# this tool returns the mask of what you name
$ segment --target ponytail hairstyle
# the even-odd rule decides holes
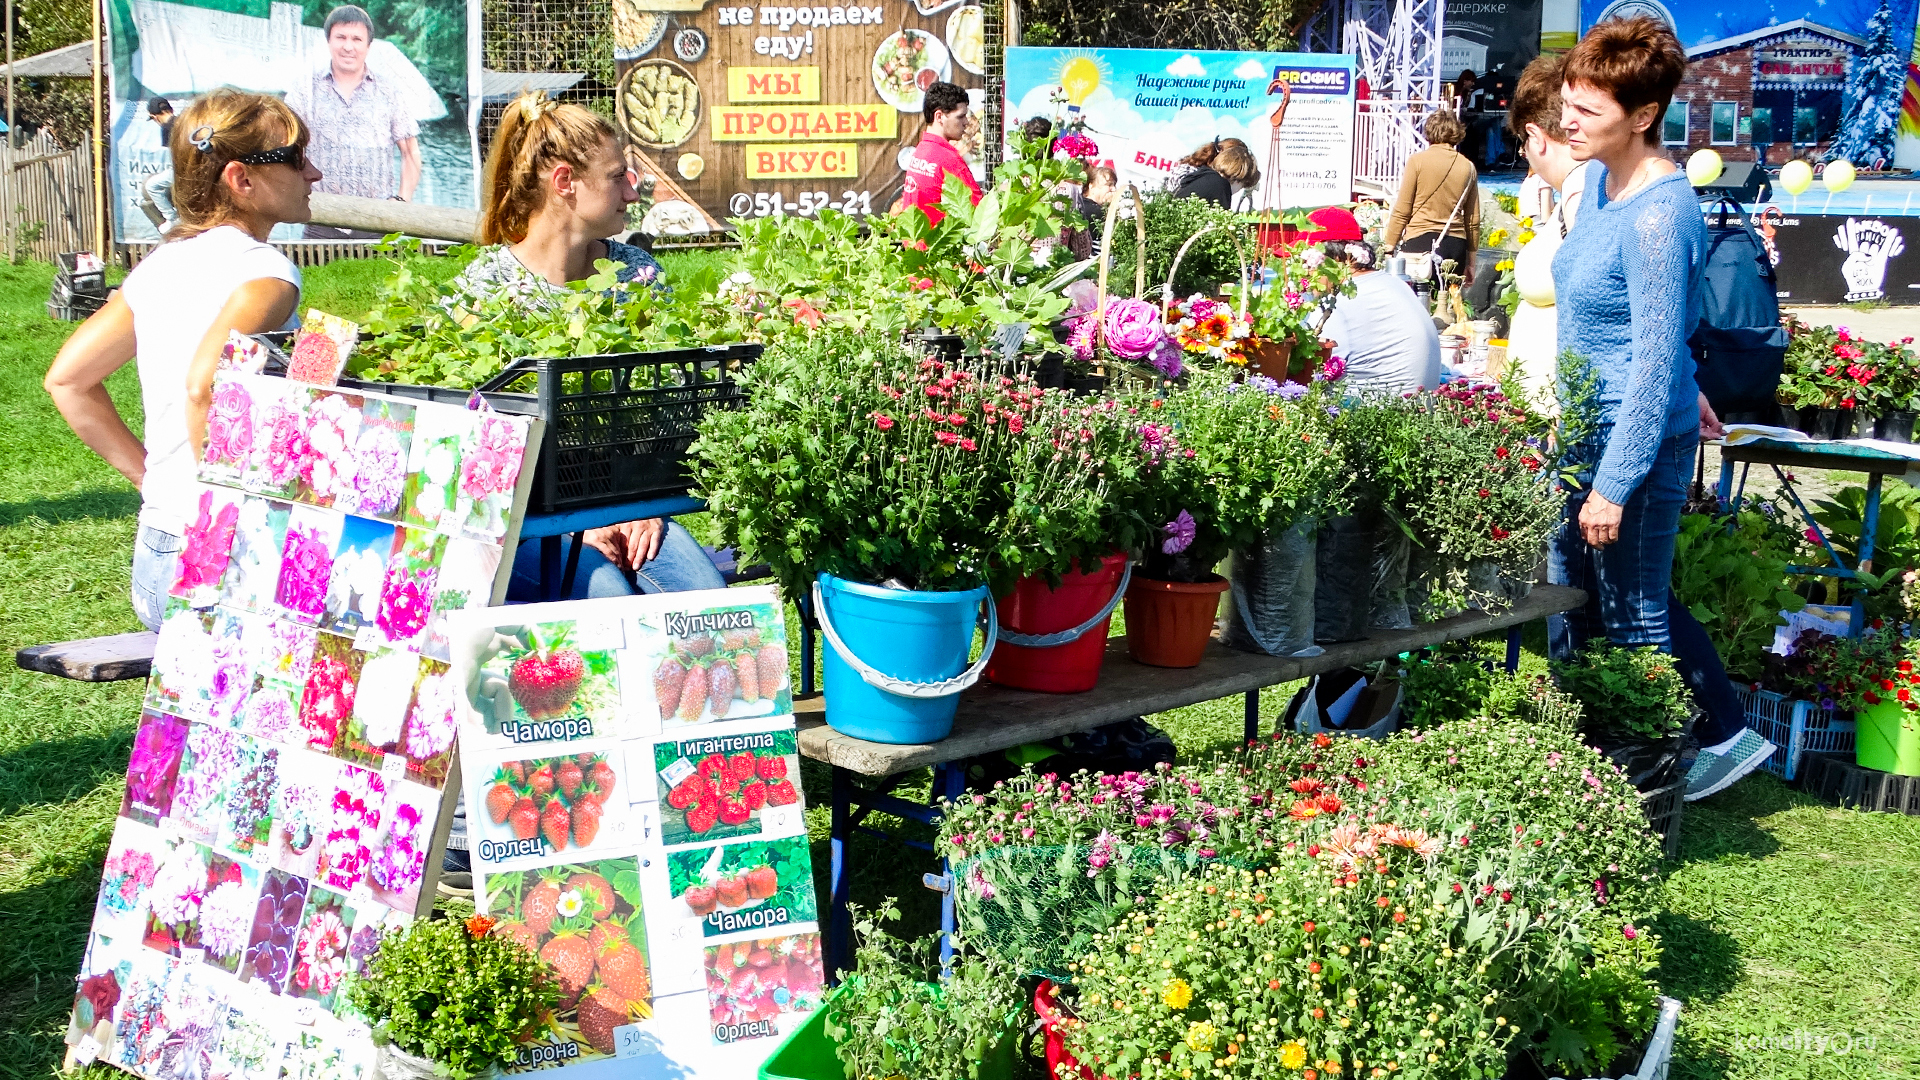
[[[482,181],[484,200],[478,242],[489,245],[523,241],[532,214],[544,204],[546,196],[544,178],[555,165],[565,163],[584,171],[610,139],[618,145],[617,133],[606,119],[579,105],[558,103],[539,92],[525,92],[509,104],[504,112],[485,163]]]
[[[233,190],[221,177],[227,165],[238,158],[290,146],[306,147],[311,133],[295,112],[278,97],[221,87],[193,101],[175,123],[169,139],[174,178],[172,197],[180,221],[164,235],[165,242],[187,239],[233,221],[239,214]]]
[[[1220,138],[1216,137],[1208,143],[1201,145],[1179,163],[1196,168],[1204,168],[1211,167],[1214,159],[1222,148],[1223,143]]]

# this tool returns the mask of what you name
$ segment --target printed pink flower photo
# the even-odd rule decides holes
[[[295,496],[298,501],[318,506],[346,508],[340,503],[357,501],[354,480],[357,464],[354,449],[359,437],[362,419],[361,397],[323,391],[316,394],[307,411],[306,441],[307,453],[301,467],[300,483]]]
[[[201,492],[196,516],[187,526],[177,564],[177,573],[169,595],[184,599],[192,606],[201,607],[214,603],[218,596],[234,542],[243,495],[225,489],[207,488]]]
[[[389,801],[384,834],[373,856],[368,873],[374,897],[394,910],[412,914],[418,904],[440,798],[436,792],[411,784],[397,785]]]
[[[207,419],[208,427],[207,442],[199,468],[199,479],[210,484],[240,486],[252,460],[254,444],[255,400],[251,377],[234,372],[220,372],[216,376]]]
[[[292,971],[287,988],[293,995],[318,1001],[324,1007],[331,1009],[336,992],[349,972],[348,950],[354,913],[347,905],[345,896],[314,886],[309,889],[306,907],[294,950]]]
[[[274,598],[278,612],[305,624],[318,624],[324,611],[333,569],[335,551],[340,543],[345,520],[340,514],[303,506],[295,509],[290,516]]]
[[[437,533],[415,528],[402,528],[397,531],[383,580],[375,623],[389,644],[402,647],[416,647],[431,615],[433,593],[439,563],[448,539]]]
[[[259,871],[253,866],[236,861],[218,852],[208,854],[208,879],[201,900],[198,916],[185,946],[203,950],[205,962],[231,973],[237,971],[249,941],[259,893]]]
[[[354,461],[351,496],[342,495],[334,504],[340,509],[389,521],[398,521],[414,427],[415,407],[381,398],[367,397],[363,401],[360,433],[351,448]]]
[[[457,727],[458,688],[447,663],[423,659],[408,711],[402,748],[408,759],[408,778],[436,789],[443,787],[448,777]]]
[[[103,867],[101,885],[97,900],[97,910],[104,917],[128,916],[142,909],[165,852],[157,831],[130,827],[116,828],[112,845]]]
[[[330,751],[339,736],[341,726],[352,712],[361,668],[366,654],[354,650],[352,639],[322,632],[312,658],[300,712],[300,725],[305,732],[308,745],[323,751]]]
[[[306,413],[313,394],[311,388],[281,378],[263,377],[249,384],[252,391],[251,457],[240,483],[249,492],[283,498],[293,496],[307,470],[311,449],[308,442]]]
[[[126,790],[119,815],[151,826],[168,815],[189,726],[184,719],[162,713],[145,712],[136,731],[128,765]]]
[[[479,414],[461,445],[458,490],[459,506],[463,511],[460,528],[463,534],[476,539],[497,539],[504,536],[526,448],[528,420],[485,410]]]
[[[144,943],[147,947],[176,956],[192,936],[200,914],[201,905],[208,890],[209,849],[201,844],[185,841],[177,844],[162,858],[149,891],[148,917]]]
[[[385,817],[388,785],[380,773],[350,765],[342,768],[330,802],[330,810],[316,877],[330,888],[348,892],[358,885],[368,870],[372,853],[371,849]]]

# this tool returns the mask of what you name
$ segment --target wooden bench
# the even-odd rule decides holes
[[[20,668],[85,682],[107,682],[145,678],[150,673],[157,635],[150,630],[31,646],[16,651],[16,663]],[[740,566],[735,550],[709,548],[704,549],[728,584],[767,579],[773,575],[766,564]]]

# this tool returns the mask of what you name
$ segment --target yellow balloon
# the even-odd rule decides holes
[[[1693,153],[1689,158],[1686,165],[1686,172],[1690,183],[1697,187],[1707,186],[1720,177],[1724,170],[1724,161],[1715,150],[1704,148]]]
[[[1838,193],[1844,191],[1852,185],[1856,177],[1856,170],[1852,163],[1844,159],[1837,159],[1826,166],[1823,175],[1823,181],[1830,192]]]
[[[1813,180],[1813,173],[1809,163],[1797,159],[1788,162],[1782,168],[1780,174],[1780,186],[1791,195],[1797,196],[1809,188]]]

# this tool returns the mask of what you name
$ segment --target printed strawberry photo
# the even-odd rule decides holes
[[[713,1041],[720,1044],[783,1035],[779,1022],[782,1016],[813,1011],[819,1004],[825,986],[819,933],[725,943],[705,948],[705,964]]]
[[[613,1028],[652,1017],[652,983],[637,858],[631,857],[496,874],[484,873],[480,879],[484,913],[496,920],[491,932],[516,939],[550,965],[559,981],[562,995],[546,1045],[577,1043],[582,1058],[614,1054]]]
[[[768,601],[693,612],[668,612],[643,616],[642,624],[648,631],[644,662],[651,673],[655,702],[664,727],[768,716],[792,711],[784,622],[778,605]]]
[[[817,921],[818,913],[807,837],[795,836],[776,840],[733,844],[671,852],[667,855],[670,892],[679,905],[669,912],[670,916],[699,919],[704,937],[712,937],[747,930],[770,930],[789,925]]]
[[[477,651],[459,659],[481,669],[470,683],[470,704],[483,720],[486,732],[514,744],[560,740],[573,740],[615,734],[621,705],[618,652],[624,645],[624,632],[619,623],[585,623],[562,621],[496,627],[488,640],[479,641]]]
[[[662,841],[668,846],[762,834],[768,817],[799,819],[800,802],[797,736],[791,727],[764,732],[661,742],[654,746],[654,762],[659,799]]]
[[[482,861],[493,865],[589,849],[600,843],[627,841],[633,828],[630,800],[619,774],[624,767],[614,745],[606,744],[555,757],[505,760],[483,773],[477,801],[485,806],[485,816],[468,815],[473,852]]]

